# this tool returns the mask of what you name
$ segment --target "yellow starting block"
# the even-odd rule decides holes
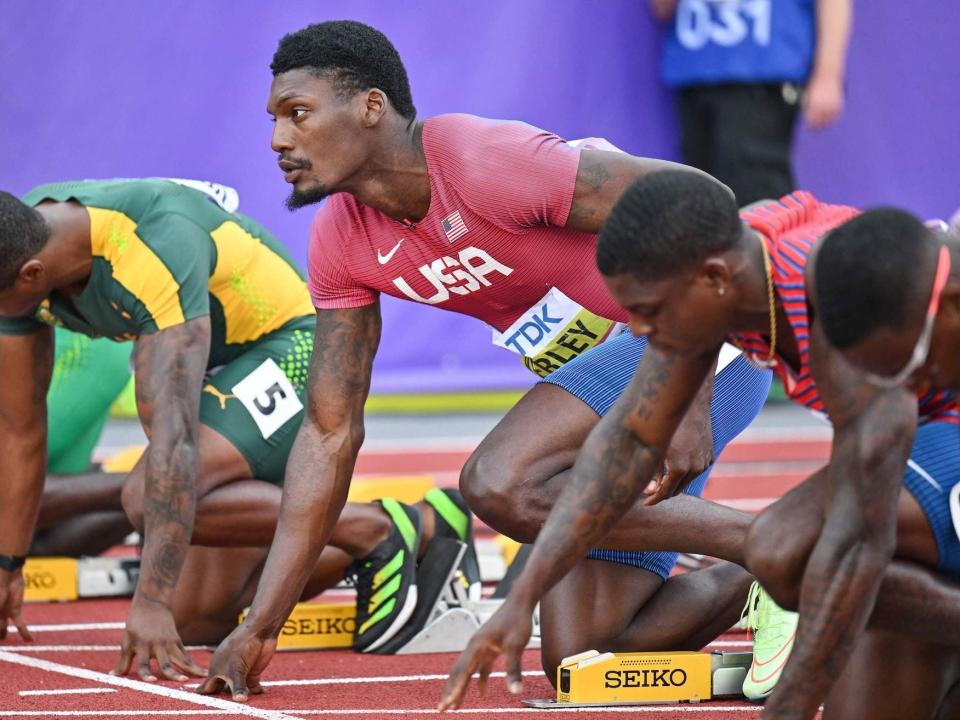
[[[24,600],[28,602],[47,601],[69,601],[78,599],[78,561],[72,558],[52,557],[28,558],[23,568],[23,575],[25,583]]]
[[[26,562],[23,569],[25,584],[25,602],[73,601],[79,598],[98,597],[128,597],[133,595],[139,574],[139,559],[110,557],[93,558],[31,557]]]
[[[331,648],[347,648],[352,646],[356,614],[355,602],[343,603],[298,603],[284,624],[279,635],[277,648],[281,650],[326,649]],[[247,612],[240,615],[239,621],[244,622]]]
[[[592,650],[563,659],[557,671],[557,695],[555,699],[523,701],[526,705],[539,708],[548,708],[688,702],[696,703],[713,698],[740,695],[743,680],[752,660],[752,652],[729,653],[674,652],[664,653],[602,653]]]
[[[421,500],[426,493],[435,486],[435,478],[430,475],[394,475],[366,477],[352,481],[348,496],[348,502],[366,503],[385,497],[390,497],[407,504],[413,504]]]

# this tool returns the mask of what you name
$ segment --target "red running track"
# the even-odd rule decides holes
[[[362,718],[436,718],[435,706],[454,655],[391,657],[369,656],[340,651],[280,653],[265,674],[266,693],[241,706],[224,697],[206,698],[195,694],[190,687],[168,682],[148,684],[132,678],[114,678],[107,674],[116,661],[122,623],[129,604],[127,600],[102,600],[27,606],[27,621],[36,628],[34,643],[27,644],[13,638],[0,645],[0,717],[42,718],[81,717],[116,718],[287,718],[340,717],[350,720]],[[826,456],[829,444],[825,438],[802,440],[741,439],[727,449],[706,492],[710,499],[757,511],[815,470]],[[575,715],[602,720],[626,717],[748,720],[759,716],[760,708],[741,701],[694,705],[593,709],[589,712],[529,710],[506,692],[502,678],[496,676],[482,699],[472,690],[462,716],[480,718],[568,718]],[[420,449],[364,451],[358,465],[358,474],[434,473],[443,484],[453,484],[469,448],[428,452]],[[532,650],[524,656],[525,682],[523,698],[551,697],[552,689],[538,668],[538,654]],[[725,635],[717,647],[733,649],[748,647],[746,635]],[[192,653],[202,666],[209,661],[210,651],[199,648]]]

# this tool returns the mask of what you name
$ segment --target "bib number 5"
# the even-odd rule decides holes
[[[232,388],[232,392],[247,410],[265,439],[269,438],[288,421],[302,411],[303,406],[295,390],[286,375],[272,359],[268,359]]]

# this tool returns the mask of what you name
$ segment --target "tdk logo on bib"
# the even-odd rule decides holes
[[[525,313],[504,332],[494,331],[493,340],[494,344],[522,355],[524,365],[533,372],[543,377],[610,337],[621,324],[592,314],[556,288],[552,288],[539,302]]]
[[[468,247],[461,250],[456,258],[445,256],[417,268],[420,273],[432,286],[434,293],[428,297],[421,296],[402,276],[392,280],[393,284],[407,297],[416,302],[428,304],[436,304],[444,302],[450,298],[450,294],[467,295],[491,284],[486,275],[498,273],[506,277],[512,273],[513,269],[498,262],[485,251],[474,247]]]
[[[563,324],[564,318],[560,316],[551,317],[548,303],[543,303],[540,310],[533,309],[523,316],[523,324],[503,341],[505,347],[525,356],[530,351],[535,351],[547,339],[552,338]]]

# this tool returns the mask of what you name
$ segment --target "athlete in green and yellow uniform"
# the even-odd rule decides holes
[[[303,413],[303,394],[315,320],[303,272],[268,231],[243,215],[226,211],[206,193],[165,180],[63,182],[39,187],[20,200],[0,192],[0,454],[7,463],[6,483],[0,484],[0,624],[19,619],[20,574],[16,565],[30,544],[43,484],[47,420],[45,402],[53,357],[53,324],[93,337],[133,341],[138,413],[150,443],[123,487],[122,502],[130,521],[145,532],[140,582],[129,614],[118,673],[127,673],[134,659],[141,677],[154,677],[149,662],[156,658],[163,677],[180,678],[183,672],[202,672],[184,653],[181,640],[209,642],[236,623],[237,604],[251,599],[276,523],[285,464]],[[339,524],[338,549],[325,552],[314,572],[314,591],[340,578],[349,560],[366,556],[391,533],[391,521],[378,506],[352,505]]]
[[[257,390],[268,390],[278,379],[296,391],[288,396],[278,391],[261,403],[293,418],[302,406],[302,394],[313,337],[314,312],[301,270],[271,233],[243,215],[228,213],[202,193],[166,180],[65,182],[38,187],[26,195],[22,202],[33,207],[47,201],[80,203],[89,215],[92,266],[83,291],[68,295],[56,292],[39,305],[33,317],[0,320],[0,334],[28,333],[47,322],[93,337],[107,337],[119,341],[131,340],[202,317],[209,317],[210,333],[207,369],[223,368],[207,381],[200,405],[202,422],[218,431],[244,454],[256,478],[281,483],[287,454],[293,438],[297,424],[285,422],[273,432],[262,433],[256,421],[270,417],[261,410],[246,412],[241,402],[230,402],[233,386],[263,364],[270,368]]]

